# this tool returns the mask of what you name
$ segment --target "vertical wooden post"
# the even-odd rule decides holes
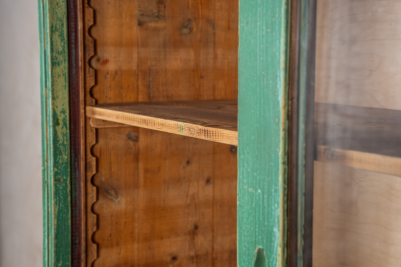
[[[240,0],[239,89],[239,124],[238,189],[238,266],[242,267],[255,266],[257,258],[255,252],[262,248],[267,259],[267,266],[284,266],[286,257],[286,187],[287,153],[288,63],[289,16],[289,0]]]
[[[70,140],[69,117],[68,59],[67,18],[67,6],[65,0],[38,0],[41,61],[41,92],[42,114],[42,144],[43,166],[43,183],[44,249],[43,256],[44,266],[71,266],[71,246],[70,173]]]

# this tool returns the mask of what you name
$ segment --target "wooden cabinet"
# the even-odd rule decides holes
[[[401,7],[396,1],[262,0],[46,0],[39,1],[42,81],[44,229],[44,266],[102,267],[115,266],[159,267],[166,266],[315,266],[398,266],[401,242],[399,229],[401,116],[397,50],[399,27],[395,14]]]
[[[39,1],[42,50],[43,143],[44,147],[45,266],[231,266],[255,264],[283,265],[285,258],[285,179],[287,92],[287,58],[289,1],[274,1],[259,3],[224,0],[211,1],[207,0],[121,0],[113,1],[97,0]]]

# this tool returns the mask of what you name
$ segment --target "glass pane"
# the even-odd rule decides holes
[[[401,1],[393,1],[317,0],[314,123],[313,210],[313,239],[312,252],[313,266],[400,266],[401,260],[401,57],[400,49],[401,45]]]

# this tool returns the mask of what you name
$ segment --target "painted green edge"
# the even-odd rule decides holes
[[[71,266],[71,222],[70,157],[69,106],[68,68],[67,9],[66,0],[38,0],[39,18],[41,78],[42,132],[43,182],[43,266],[48,267],[52,266],[63,267]]]
[[[41,112],[42,124],[41,128],[42,132],[42,190],[43,198],[42,196],[43,206],[43,266],[48,266],[48,259],[47,255],[48,247],[48,239],[47,241],[48,233],[48,212],[46,208],[48,206],[48,202],[47,186],[48,182],[47,163],[47,145],[46,110],[45,76],[44,69],[45,71],[44,60],[44,51],[43,18],[42,14],[43,10],[43,4],[41,0],[38,0],[39,27],[40,49],[40,71],[41,75],[40,79],[41,87]]]
[[[255,252],[258,247],[263,248],[267,261],[267,266],[286,266],[286,206],[287,144],[288,74],[289,26],[290,0],[240,0],[239,45],[239,127],[238,170],[238,208],[237,212],[238,242],[238,267],[254,266]]]
[[[298,165],[297,167],[298,171],[297,175],[298,187],[298,209],[298,235],[297,239],[298,243],[298,261],[297,266],[302,267],[303,265],[304,230],[305,214],[305,179],[306,171],[305,167],[306,145],[306,122],[307,100],[307,77],[308,45],[308,21],[309,0],[300,0],[300,6],[299,51],[299,78],[298,105],[299,111],[298,116]]]

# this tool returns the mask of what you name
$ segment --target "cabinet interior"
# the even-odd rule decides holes
[[[235,140],[224,144],[125,124],[105,118],[87,118],[85,142],[86,156],[86,256],[87,266],[236,266],[237,150]],[[84,87],[86,116],[89,108],[96,109],[106,104],[114,106],[118,103],[157,102],[172,103],[176,101],[228,100],[236,106],[237,92],[238,32],[238,1],[224,0],[213,1],[143,0],[117,0],[113,1],[99,0],[88,2],[83,11],[85,78]],[[215,120],[205,127],[217,127]]]

